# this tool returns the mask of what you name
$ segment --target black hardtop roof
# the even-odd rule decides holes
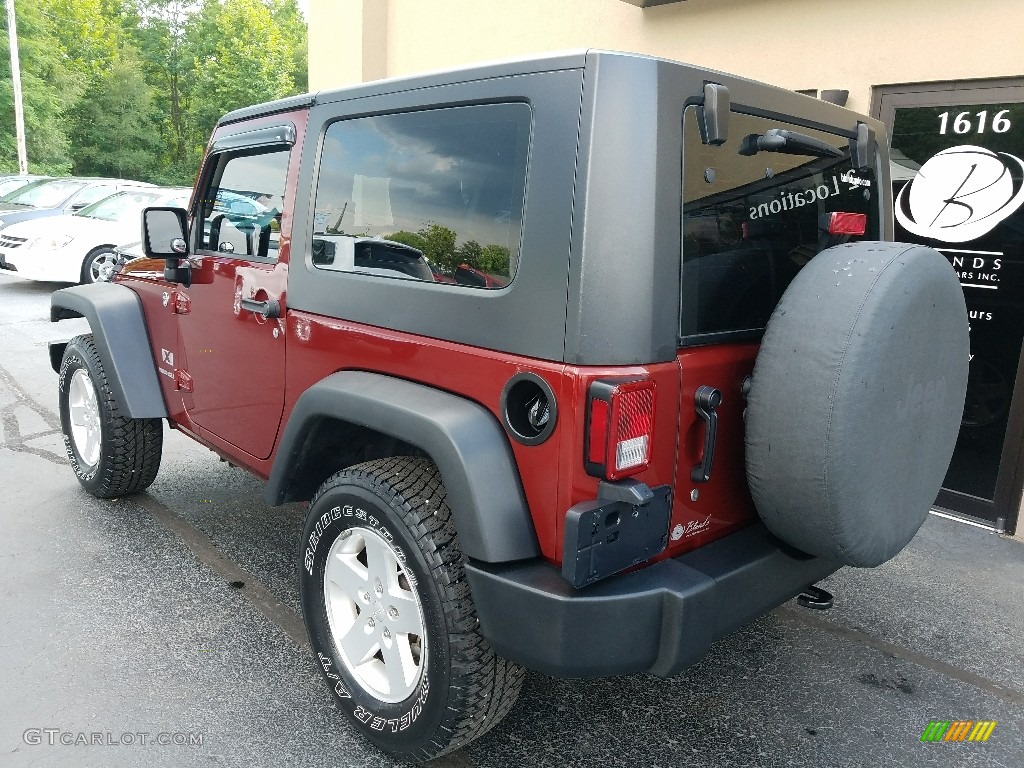
[[[316,104],[364,97],[474,80],[558,70],[583,68],[589,51],[581,50],[554,53],[483,63],[407,76],[383,79],[341,88],[299,95],[235,110],[224,115],[219,122],[220,125],[252,118],[312,106]],[[611,55],[636,55],[614,53]]]
[[[779,114],[814,112],[826,124],[854,126],[856,121],[850,121],[851,112],[845,108],[805,96],[784,88],[702,66],[651,55],[600,49],[579,49],[483,63],[412,75],[385,79],[334,89],[299,95],[235,110],[223,116],[217,125],[222,125],[326,103],[337,102],[485,79],[575,69],[598,65],[600,60],[612,60],[655,63],[676,68],[698,81],[723,83],[733,90],[733,103],[742,103],[745,97],[757,92],[773,91],[772,99],[777,105]],[[882,126],[877,120],[869,118],[865,121],[878,129]]]

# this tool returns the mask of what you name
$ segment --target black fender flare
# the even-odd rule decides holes
[[[96,347],[108,377],[108,382],[118,407],[134,419],[165,418],[168,414],[157,374],[142,305],[138,295],[128,287],[114,283],[97,283],[56,290],[51,297],[50,318],[52,322],[75,317],[84,317],[88,320]],[[50,345],[51,366],[59,373],[65,342]]]
[[[308,484],[295,480],[306,455],[316,447],[309,444],[315,425],[324,419],[334,419],[396,438],[425,452],[440,470],[462,550],[470,558],[493,563],[536,557],[540,553],[536,535],[509,442],[497,419],[485,408],[462,397],[424,385],[379,374],[357,371],[340,371],[316,383],[300,396],[284,429],[265,492],[266,502],[272,506],[307,499]]]

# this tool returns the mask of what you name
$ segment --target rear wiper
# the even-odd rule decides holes
[[[740,155],[751,156],[761,152],[767,152],[824,157],[845,157],[843,152],[828,144],[812,137],[795,132],[781,129],[768,129],[765,134],[750,134],[743,138],[738,151]]]

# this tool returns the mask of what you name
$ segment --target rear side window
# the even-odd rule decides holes
[[[326,130],[317,181],[312,242],[312,262],[318,269],[364,273],[385,277],[447,283],[489,289],[505,287],[514,276],[518,260],[531,114],[528,105],[518,103],[451,108],[351,119],[334,123]]]
[[[755,336],[761,332],[789,282],[809,260],[826,247],[862,239],[880,239],[880,219],[875,180],[852,173],[849,138],[756,116],[732,113],[728,141],[719,147],[701,143],[696,107],[689,107],[683,116],[684,137],[681,330],[683,343],[708,343],[741,335]],[[786,147],[796,155],[763,149],[751,152],[759,136],[771,136],[773,130],[793,131],[810,140],[805,147]],[[864,235],[828,234],[832,213],[855,214],[842,220],[864,228]],[[817,156],[826,150],[814,150],[814,140],[834,149],[837,156]]]

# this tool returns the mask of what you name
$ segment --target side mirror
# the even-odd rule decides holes
[[[148,257],[153,258],[173,259],[188,258],[187,242],[187,214],[183,209],[171,207],[148,207],[143,210],[142,219],[142,242],[143,250]]]
[[[187,214],[183,209],[171,207],[148,207],[143,210],[142,219],[142,245],[144,253],[151,258],[165,260],[164,278],[168,281],[182,283],[188,286],[191,282],[191,266],[187,261],[188,256],[187,237]],[[180,265],[182,258],[186,260],[184,266]]]

